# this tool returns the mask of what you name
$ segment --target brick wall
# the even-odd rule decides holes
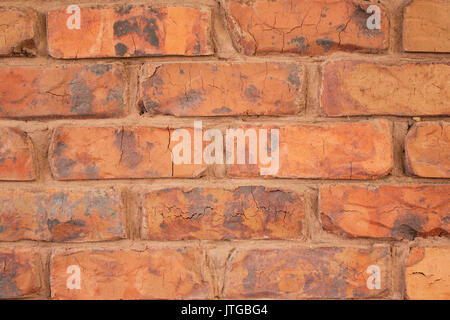
[[[449,0],[276,0],[244,0],[94,1],[65,1],[24,1],[0,1],[0,281],[0,298],[78,299],[83,298],[125,298],[214,299],[227,298],[450,299],[450,75]],[[175,163],[173,133],[182,128],[195,137],[194,121],[202,121],[203,130],[215,129],[215,143],[224,144],[226,129],[278,130],[279,165],[275,171],[262,175],[263,159],[259,154],[251,164],[249,154],[243,163],[205,162]],[[192,150],[208,152],[208,143],[200,134],[200,140]],[[369,29],[366,21],[372,19],[380,18],[379,27]],[[215,151],[215,160],[228,155]]]

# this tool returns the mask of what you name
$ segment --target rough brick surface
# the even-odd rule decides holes
[[[348,237],[358,237],[408,239],[412,240],[417,236],[421,237],[432,236],[450,236],[450,221],[449,217],[450,207],[449,197],[450,193],[450,185],[376,186],[378,187],[365,186],[337,185],[335,186],[324,186],[320,188],[320,211],[322,223],[325,230]]]
[[[286,246],[282,248],[264,249],[238,249],[230,256],[229,267],[225,275],[224,292],[224,297],[233,299],[254,298],[279,298],[288,299],[311,298],[360,298],[381,297],[387,295],[390,289],[390,261],[388,248],[335,248],[323,247],[315,248]],[[377,265],[380,269],[381,282],[380,289],[368,289],[367,282],[368,275],[365,270],[372,265]]]
[[[99,190],[93,191],[67,191],[54,189],[43,192],[12,190],[0,191],[0,241],[30,240],[53,241],[99,241],[120,239],[126,237],[124,208],[121,202],[120,194],[117,190],[103,191]]]
[[[279,1],[261,0],[248,1],[234,0],[221,0],[232,39],[237,49],[247,55],[271,53],[298,53],[308,55],[324,54],[339,50],[382,50],[388,48],[389,30],[389,20],[383,7],[376,1],[369,2],[354,0],[339,0],[335,1],[321,0],[283,0]],[[381,29],[369,30],[366,24],[371,14],[365,13],[370,4],[377,4],[381,10]]]
[[[71,15],[66,13],[66,7],[49,11],[47,20],[49,53],[56,58],[124,57],[166,55],[184,55],[188,56],[203,55],[208,55],[213,53],[210,37],[211,12],[207,9],[179,6],[165,6],[157,7],[125,5],[121,6],[101,6],[81,7],[80,13],[81,19],[80,28],[68,29],[66,23]]]
[[[246,115],[282,115],[295,114],[304,108],[305,80],[305,70],[301,65],[290,63],[274,63],[270,62],[262,63],[224,63],[183,63],[155,65],[145,65],[140,88],[140,104],[142,111],[150,115],[159,114],[181,116],[223,116]]]
[[[212,239],[284,239],[301,238],[304,214],[304,207],[302,196],[296,193],[283,190],[269,189],[258,186],[244,186],[230,190],[219,188],[196,188],[190,189],[172,188],[150,192],[143,195],[142,236],[147,239],[157,240]]]
[[[406,295],[408,299],[433,300],[447,300],[450,296],[450,270],[448,267],[450,264],[450,247],[416,247],[411,249],[407,263],[405,274],[406,282]]]
[[[403,46],[405,51],[416,52],[450,52],[450,25],[449,21],[450,11],[450,2],[447,0],[415,0],[404,9],[403,20]]]
[[[52,173],[55,179],[62,180],[107,179],[138,178],[169,177],[194,177],[204,170],[205,166],[201,164],[186,164],[172,165],[172,142],[170,142],[170,130],[150,127],[60,127],[54,131],[49,153],[49,160]]]
[[[201,267],[204,262],[204,253],[202,249],[196,248],[180,248],[176,249],[117,250],[84,250],[72,252],[57,251],[51,258],[51,297],[57,299],[191,299],[206,299],[210,293],[208,275]],[[81,289],[68,289],[66,284],[69,276],[66,272],[67,268],[73,265],[78,266],[80,270]]]
[[[36,12],[30,9],[17,8],[13,7],[0,7],[0,19],[1,23],[0,28],[0,56],[19,55],[32,56],[36,54],[37,16]]]
[[[384,64],[360,61],[343,61],[327,62],[322,69],[322,83],[321,108],[323,113],[330,116],[359,115],[395,115],[402,116],[425,115],[444,115],[450,113],[450,90],[448,83],[450,76],[450,63],[418,63]]]
[[[36,295],[40,288],[40,281],[38,273],[39,255],[36,249],[30,248],[31,249],[19,248],[14,249],[6,248],[0,248],[0,298],[18,298]]]
[[[77,117],[84,116],[101,117],[120,116],[124,113],[126,81],[124,72],[122,67],[115,64],[99,64],[77,65],[44,66],[3,66],[0,70],[0,118],[61,117]]]
[[[21,130],[14,128],[0,127],[0,180],[16,180],[20,181],[33,180],[35,176],[33,165],[33,146],[31,141],[27,135]]]
[[[279,126],[279,171],[273,175],[277,177],[298,178],[359,179],[377,178],[386,175],[391,171],[393,163],[392,144],[389,122],[378,120],[371,122],[314,124],[309,125]],[[260,163],[256,164],[239,164],[229,165],[228,174],[235,177],[258,176],[261,168],[266,166]]]
[[[424,122],[422,123],[417,123],[409,130],[405,143],[406,171],[411,174],[423,177],[446,178],[450,178],[450,123],[446,122]]]

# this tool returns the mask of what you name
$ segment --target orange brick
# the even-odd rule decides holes
[[[331,123],[292,125],[276,127],[260,126],[244,127],[244,131],[248,128],[258,129],[263,128],[269,128],[268,133],[273,128],[279,128],[279,171],[272,176],[287,178],[316,178],[339,179],[365,179],[381,177],[390,173],[393,163],[393,158],[390,123],[383,120],[349,123]],[[268,167],[259,162],[255,164],[238,164],[228,165],[228,174],[233,177],[251,177],[260,175],[260,168]],[[269,143],[272,138],[268,138]]]
[[[304,213],[304,205],[302,195],[292,192],[255,186],[244,186],[229,190],[220,188],[195,188],[191,189],[173,188],[150,192],[143,194],[142,236],[146,239],[157,240],[212,239],[262,239],[267,238],[278,239],[301,238]]]
[[[383,7],[376,1],[369,2],[354,0],[281,0],[277,1],[263,0],[242,1],[238,0],[221,0],[229,30],[235,46],[238,50],[247,55],[271,53],[300,53],[306,55],[315,55],[324,54],[339,50],[360,51],[366,51],[383,50],[388,48],[389,32],[389,20]],[[372,14],[366,13],[367,9],[372,3],[380,7],[381,29],[370,30],[367,26],[367,21]]]
[[[403,46],[405,51],[416,52],[450,52],[450,25],[449,21],[450,13],[450,2],[447,0],[414,0],[404,9],[403,16]]]
[[[103,64],[75,65],[32,66],[3,66],[0,70],[0,117],[7,118],[54,117],[77,117],[81,116],[102,117],[120,116],[124,113],[126,80],[122,67],[114,64]]]
[[[31,296],[35,296],[38,292],[40,288],[40,280],[38,272],[39,258],[39,254],[37,250],[32,248],[28,249],[22,248],[18,248],[14,249],[10,248],[0,248],[0,298],[19,298]]]
[[[324,229],[331,232],[348,237],[360,237],[406,239],[412,240],[417,236],[421,237],[432,236],[450,236],[450,226],[449,214],[450,210],[449,196],[450,192],[450,185],[434,185],[372,186],[338,185],[334,186],[324,186],[320,188],[320,213]]]
[[[174,249],[154,249],[136,250],[132,249],[124,250],[103,250],[99,249],[76,251],[58,251],[52,255],[50,271],[51,283],[51,297],[55,299],[205,299],[210,296],[209,277],[204,268],[205,258],[203,250],[198,248],[186,248],[182,247]],[[80,289],[68,288],[66,283],[71,275],[66,272],[70,266],[77,266],[80,271]]]
[[[409,130],[405,143],[405,152],[406,162],[405,160],[406,171],[410,174],[422,177],[443,178],[450,178],[450,123],[446,122],[424,122],[417,123]]]
[[[417,300],[450,300],[450,270],[448,266],[450,265],[450,247],[416,247],[411,249],[405,272],[406,284],[406,294],[407,298]]]
[[[0,28],[1,39],[0,44],[0,56],[20,55],[33,56],[36,54],[37,18],[36,12],[30,9],[22,9],[11,7],[0,7],[0,19],[1,23]]]
[[[219,62],[221,63],[212,62],[208,63],[188,63],[148,64],[144,66],[140,91],[140,104],[142,111],[150,115],[159,114],[181,116],[223,116],[246,115],[282,115],[295,114],[304,109],[305,81],[305,71],[302,66],[294,63],[262,62]]]
[[[30,240],[51,241],[97,241],[121,239],[126,237],[125,224],[125,214],[119,192],[115,190],[77,191],[69,191],[50,189],[37,192],[16,190],[6,190],[0,191],[0,241]]]
[[[67,28],[67,20],[72,16],[66,12],[67,7],[49,11],[47,19],[49,54],[56,58],[124,57],[174,55],[182,55],[191,56],[212,54],[213,50],[210,38],[211,13],[209,9],[180,6],[166,6],[156,7],[123,5],[125,6],[93,6],[80,8],[80,28]]]
[[[291,246],[282,248],[252,249],[237,249],[231,255],[225,276],[224,297],[231,299],[259,298],[268,299],[335,298],[367,298],[382,297],[388,295],[390,290],[390,250],[386,247],[363,248],[323,247],[309,247]],[[370,275],[366,272],[370,266],[378,266],[380,273],[380,287],[369,289],[367,285]]]
[[[171,151],[174,143],[169,141],[172,130],[148,127],[60,127],[54,131],[49,151],[49,160],[52,173],[55,179],[62,180],[107,179],[142,178],[169,177],[195,177],[200,174],[206,169],[206,165],[200,164],[172,164],[172,155]],[[193,137],[193,129],[186,129],[191,131]]]
[[[15,128],[0,128],[0,180],[15,180],[19,181],[34,180],[35,176],[33,165],[33,145],[27,134],[20,130]]]
[[[360,61],[336,61],[327,63],[322,67],[322,83],[321,106],[322,112],[329,116],[362,115],[396,115],[401,116],[424,115],[432,116],[439,115],[446,115],[450,113],[450,90],[448,84],[450,73],[450,63],[411,63],[383,64]]]

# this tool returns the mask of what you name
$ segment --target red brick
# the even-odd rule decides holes
[[[31,141],[25,132],[15,128],[0,128],[0,180],[15,180],[19,181],[34,180],[35,176],[33,165],[33,146]]]
[[[405,164],[407,173],[421,177],[444,178],[450,178],[450,123],[446,122],[424,122],[417,123],[409,130],[405,143]]]
[[[120,192],[113,190],[69,191],[50,189],[37,192],[16,190],[6,190],[0,191],[0,241],[30,240],[49,241],[97,241],[121,239],[126,237],[124,208],[121,202]]]
[[[200,164],[187,164],[172,165],[172,156],[171,151],[173,144],[169,139],[172,130],[147,127],[60,127],[54,131],[49,151],[49,160],[52,173],[55,179],[62,180],[105,179],[140,178],[171,177],[194,177],[201,173],[207,166]]]
[[[82,116],[99,117],[106,117],[119,116],[124,113],[126,80],[122,67],[114,64],[103,64],[75,65],[30,66],[3,66],[0,70],[0,117],[7,118],[54,117],[78,117]]]
[[[10,7],[0,7],[0,19],[1,23],[0,30],[1,37],[0,46],[0,56],[22,55],[29,56],[33,56],[36,54],[37,20],[37,15],[35,11],[29,9]]]
[[[339,179],[365,179],[381,177],[390,173],[393,163],[392,145],[390,124],[383,120],[374,120],[376,121],[349,123],[329,123],[280,126],[279,131],[280,148],[279,157],[279,171],[272,176],[287,178],[316,178]],[[262,164],[249,164],[247,160],[245,164],[234,164],[228,166],[228,175],[235,177],[246,177],[259,176],[261,168],[268,167]],[[254,129],[267,128],[272,129],[278,127],[272,126],[253,126]],[[268,138],[269,143],[272,138]]]
[[[377,51],[387,49],[389,38],[389,20],[383,7],[376,1],[369,2],[356,0],[281,0],[277,1],[261,0],[244,1],[240,0],[221,0],[229,30],[235,46],[238,50],[247,55],[273,53],[300,53],[306,55],[324,54],[339,50],[357,51]],[[366,13],[367,9],[372,4],[376,4],[381,10],[381,30],[369,30],[366,24],[371,14]]]
[[[289,191],[274,189],[269,189],[259,186],[244,186],[233,189],[213,188],[196,188],[190,189],[172,188],[149,192],[143,194],[142,236],[146,239],[155,240],[213,239],[278,239],[301,238],[304,214],[304,205],[302,195]]]
[[[405,51],[416,52],[450,52],[450,26],[449,22],[450,10],[450,2],[447,0],[414,0],[404,9],[403,16],[403,46]]]
[[[417,236],[421,237],[432,236],[450,236],[450,221],[449,217],[450,207],[449,199],[450,191],[450,185],[430,185],[390,186],[386,185],[380,186],[335,185],[337,186],[324,186],[320,188],[320,212],[323,226],[325,230],[351,238],[358,237],[406,239],[412,240]]]
[[[224,298],[236,299],[255,298],[272,299],[333,298],[367,298],[382,297],[388,295],[390,290],[390,249],[385,247],[366,248],[314,247],[286,246],[282,248],[237,249],[232,254],[228,262],[228,267],[225,275]],[[376,264],[380,269],[380,289],[367,289],[367,279],[371,276],[367,272],[368,267]]]
[[[150,115],[159,114],[181,116],[223,116],[246,115],[282,115],[295,114],[304,109],[305,81],[305,71],[302,66],[294,63],[268,62],[263,63],[259,62],[211,62],[207,63],[188,63],[148,64],[144,66],[140,91],[140,104],[142,111]]]
[[[359,61],[333,61],[325,64],[322,69],[322,80],[321,109],[323,113],[329,116],[362,115],[394,115],[401,116],[424,115],[432,116],[439,115],[445,115],[450,113],[450,90],[448,84],[448,80],[450,76],[450,63],[406,63],[384,64]]]
[[[0,248],[0,298],[21,298],[31,296],[35,296],[38,292],[40,288],[40,280],[38,272],[39,258],[39,254],[37,250],[32,248],[28,249],[22,248]]]
[[[191,56],[212,54],[213,50],[210,38],[211,13],[209,9],[184,6],[164,6],[156,7],[123,5],[125,6],[93,6],[80,8],[81,21],[79,29],[69,29],[66,25],[67,19],[72,15],[66,13],[66,7],[49,11],[47,19],[49,54],[56,58],[124,57],[174,55],[182,55]]]
[[[411,249],[407,263],[405,272],[406,286],[406,297],[410,299],[419,300],[450,300],[450,270],[448,266],[450,265],[450,247],[416,247]]]
[[[209,277],[204,268],[205,258],[203,250],[198,248],[186,248],[182,247],[174,249],[154,249],[136,250],[132,249],[116,250],[89,249],[77,251],[57,251],[52,255],[50,271],[51,291],[51,297],[55,299],[205,299],[210,296]],[[66,284],[68,279],[67,268],[73,265],[78,266],[80,270],[81,289],[68,289]]]

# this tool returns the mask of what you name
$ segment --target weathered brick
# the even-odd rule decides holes
[[[450,247],[416,247],[411,249],[405,272],[406,284],[406,295],[408,299],[429,300],[450,300]]]
[[[450,178],[450,123],[446,122],[422,122],[414,124],[408,133],[405,143],[405,161],[406,171],[410,174],[423,177],[442,178]]]
[[[125,5],[123,6],[102,6],[80,7],[80,13],[81,19],[80,28],[69,29],[66,23],[71,14],[66,13],[66,7],[49,11],[47,19],[49,54],[56,58],[127,57],[165,55],[184,55],[189,56],[208,55],[213,53],[210,37],[211,13],[209,9],[184,6],[162,6],[158,7]]]
[[[305,81],[305,70],[301,65],[293,63],[269,62],[262,63],[258,62],[212,62],[208,63],[188,63],[148,64],[144,66],[140,91],[140,106],[142,111],[151,115],[158,114],[181,116],[222,116],[245,115],[282,115],[295,114],[304,109]]]
[[[325,230],[348,237],[360,237],[406,239],[412,240],[416,237],[437,236],[450,236],[450,221],[449,217],[450,207],[449,197],[450,193],[450,185],[445,185],[373,186],[337,185],[335,186],[321,186],[320,191],[320,204],[319,208],[323,226]]]
[[[450,52],[450,25],[449,21],[450,13],[450,2],[447,0],[414,0],[404,9],[403,18],[403,46],[405,51],[418,52]]]
[[[147,239],[156,240],[211,239],[217,240],[224,239],[262,239],[266,238],[279,239],[301,238],[304,213],[303,195],[289,191],[274,189],[269,189],[259,186],[243,186],[230,190],[219,188],[196,188],[190,189],[172,188],[149,192],[143,195],[142,236]]]
[[[299,53],[307,55],[312,55],[328,53],[338,50],[347,50],[352,51],[359,50],[370,51],[387,49],[389,37],[389,20],[383,7],[376,1],[369,2],[356,0],[282,0],[278,1],[264,0],[243,1],[239,0],[221,0],[229,30],[235,46],[238,50],[247,55],[271,53]],[[381,20],[381,29],[370,30],[367,26],[367,21],[372,14],[366,13],[367,9],[371,4],[375,4],[380,8]]]
[[[174,249],[154,249],[136,250],[132,249],[124,250],[103,250],[99,249],[75,251],[57,251],[52,255],[50,271],[51,283],[51,297],[55,299],[204,299],[210,296],[209,276],[204,269],[205,259],[204,251],[199,248],[187,248],[182,247]],[[67,272],[68,266],[78,266],[80,270],[80,276],[81,284],[80,289],[68,289],[66,280],[71,276]]]
[[[30,9],[10,7],[0,7],[0,19],[1,23],[0,28],[0,56],[19,55],[33,56],[36,54],[37,16],[36,12]]]
[[[0,180],[18,180],[16,181],[34,180],[35,176],[33,165],[33,146],[31,141],[25,132],[15,128],[0,128]]]
[[[0,298],[18,298],[36,295],[40,288],[40,281],[38,273],[39,258],[39,254],[37,250],[33,248],[28,249],[22,248],[0,248]]]
[[[54,130],[49,152],[49,160],[52,173],[55,179],[62,180],[107,179],[167,177],[195,177],[205,170],[206,165],[200,164],[172,164],[172,152],[173,142],[169,143],[172,130],[166,129],[146,127],[61,127]]]
[[[77,191],[68,191],[50,189],[37,192],[16,190],[0,190],[0,240],[5,241],[30,240],[51,241],[97,241],[121,239],[126,237],[125,224],[125,215],[119,192],[115,190]]]
[[[114,64],[100,64],[78,65],[69,65],[33,66],[3,66],[0,70],[0,117],[7,118],[54,117],[77,117],[81,116],[102,117],[120,116],[124,113],[126,80],[124,72],[122,67]]]
[[[291,247],[260,249],[237,249],[232,254],[228,262],[228,267],[225,276],[224,297],[232,299],[253,298],[297,299],[304,298],[369,298],[386,296],[390,290],[390,250],[386,247],[362,248],[327,247],[311,247],[289,246]],[[380,289],[371,289],[367,288],[368,279],[371,275],[367,273],[368,268],[375,265],[379,267],[380,273]]]
[[[401,116],[424,115],[445,115],[450,113],[450,90],[448,83],[450,76],[450,63],[408,63],[384,64],[359,61],[343,61],[327,62],[322,69],[322,82],[321,109],[324,114],[331,116],[360,115],[396,115]]]
[[[263,177],[306,178],[349,179],[364,179],[381,177],[390,173],[393,163],[393,157],[390,124],[382,119],[374,121],[351,123],[330,123],[281,126],[252,126],[244,127],[244,130],[251,128],[255,129],[268,128],[268,134],[274,128],[279,128],[279,169],[274,175],[267,175]],[[229,165],[227,171],[230,176],[239,177],[246,177],[259,176],[262,168],[268,167],[261,163],[258,155],[258,164],[237,164]],[[267,138],[269,143],[272,138]]]

